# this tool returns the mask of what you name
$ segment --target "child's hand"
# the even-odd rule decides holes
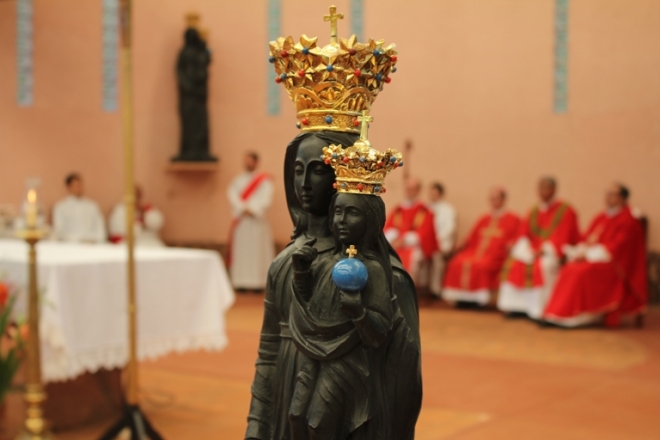
[[[360,292],[350,292],[341,290],[340,305],[340,309],[348,316],[353,319],[357,319],[362,317],[364,313],[364,309]]]
[[[292,253],[292,264],[294,271],[301,272],[307,271],[311,266],[313,262],[317,257],[318,253],[317,249],[313,247],[317,240],[318,239],[314,238],[304,243],[303,246]]]

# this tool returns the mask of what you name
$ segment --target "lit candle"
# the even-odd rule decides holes
[[[27,227],[31,229],[36,228],[37,224],[38,216],[37,195],[35,189],[29,189],[27,196],[27,201],[28,203],[26,209],[26,219]]]

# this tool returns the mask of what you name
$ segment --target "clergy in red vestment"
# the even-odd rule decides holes
[[[483,216],[479,219],[459,252],[450,260],[442,291],[442,297],[450,303],[461,302],[467,302],[485,305],[490,302],[492,293],[497,290],[500,281],[499,277],[501,270],[520,228],[520,220],[518,216],[505,208],[506,192],[504,188],[495,188],[490,191],[489,198],[491,212]]]
[[[438,244],[435,232],[433,214],[427,206],[418,200],[421,189],[421,184],[418,179],[408,178],[405,185],[406,200],[394,209],[389,216],[384,229],[385,235],[400,257],[404,266],[414,280],[417,281],[420,265],[424,261],[430,259],[438,249]]]
[[[639,315],[645,311],[647,303],[647,288],[646,255],[644,232],[639,220],[633,216],[627,202],[629,195],[629,190],[621,184],[613,184],[606,193],[606,210],[595,218],[577,246],[566,247],[565,252],[569,261],[560,272],[558,280],[544,314],[544,319],[549,322],[566,327],[573,327],[590,324],[604,320],[607,325],[616,326],[623,315]]]
[[[540,180],[538,188],[540,203],[532,209],[527,219],[522,222],[519,236],[512,249],[509,258],[504,265],[497,304],[498,308],[508,314],[522,313],[533,319],[541,319],[558,273],[563,256],[563,249],[565,244],[574,245],[580,240],[576,212],[566,203],[555,199],[556,182],[553,178],[545,177]]]

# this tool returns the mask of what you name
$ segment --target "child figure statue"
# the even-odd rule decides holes
[[[373,149],[366,137],[366,126],[371,117],[361,117],[364,129],[360,140],[347,149],[332,145],[324,149],[324,160],[335,169],[337,193],[331,202],[329,218],[335,242],[333,258],[325,259],[312,270],[312,265],[317,255],[312,240],[292,254],[294,272],[292,301],[289,326],[294,344],[303,355],[293,395],[290,416],[293,438],[328,439],[390,439],[387,399],[383,394],[387,386],[381,347],[391,335],[395,316],[392,276],[388,244],[383,232],[386,216],[384,203],[379,196],[383,191],[382,183],[387,173],[402,164],[401,155],[393,150],[381,153]]]

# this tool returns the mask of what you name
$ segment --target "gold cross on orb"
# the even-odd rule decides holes
[[[349,258],[353,258],[354,256],[358,254],[358,252],[354,245],[350,245],[350,246],[346,251],[346,252],[349,256]]]
[[[373,122],[374,118],[368,115],[368,111],[367,110],[363,110],[362,115],[357,118],[357,119],[361,124],[361,130],[360,139],[363,140],[367,140],[368,138],[368,133],[369,123]]]
[[[344,14],[336,14],[337,9],[335,5],[329,7],[330,15],[324,16],[324,21],[330,22],[331,26],[331,44],[337,44],[337,40],[338,30],[337,24],[338,20],[344,19]]]

